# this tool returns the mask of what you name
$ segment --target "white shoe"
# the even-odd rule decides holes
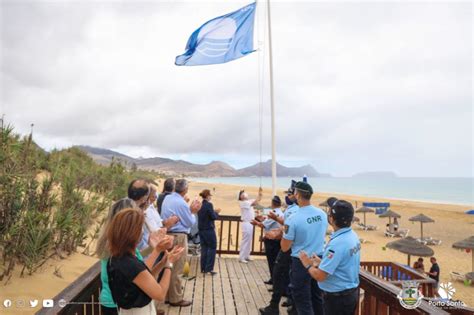
[[[249,262],[246,260],[239,260],[240,264],[241,263],[247,264]]]
[[[254,260],[250,258],[247,258],[246,261],[249,262]]]

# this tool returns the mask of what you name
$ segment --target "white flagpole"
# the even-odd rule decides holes
[[[269,63],[270,85],[270,90],[271,112],[271,131],[272,153],[272,196],[276,195],[276,183],[277,179],[276,158],[276,152],[275,129],[275,124],[274,101],[274,94],[273,71],[272,45],[271,21],[270,6],[270,0],[267,0],[268,27],[269,45]]]

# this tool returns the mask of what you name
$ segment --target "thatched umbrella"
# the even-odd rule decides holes
[[[434,220],[427,216],[423,214],[419,214],[413,217],[409,218],[409,221],[416,222],[420,222],[421,228],[421,239],[423,239],[423,223],[430,223],[435,222]]]
[[[423,257],[428,257],[434,255],[434,251],[429,247],[425,245],[420,243],[412,237],[408,236],[408,237],[387,243],[386,247],[393,249],[408,255],[408,266],[410,266],[410,261],[411,255]]]
[[[394,218],[401,218],[401,215],[389,209],[385,212],[383,214],[379,215],[380,218],[384,218],[388,217],[389,219],[389,224],[391,224],[391,219]]]
[[[466,250],[467,252],[471,251],[472,253],[472,271],[474,274],[474,236],[472,236],[468,238],[457,242],[452,245],[453,248],[462,249]]]
[[[364,225],[366,225],[366,213],[371,213],[375,212],[374,209],[367,207],[364,206],[359,208],[354,212],[359,213],[363,213],[364,217]]]

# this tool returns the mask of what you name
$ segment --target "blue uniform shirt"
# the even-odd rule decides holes
[[[192,214],[189,206],[181,195],[175,192],[173,192],[164,199],[161,209],[161,214],[163,221],[174,215],[178,216],[179,222],[169,229],[169,232],[176,233],[185,233],[189,234],[192,226],[196,223],[196,217]]]
[[[296,203],[293,204],[288,206],[284,213],[284,221],[285,221],[300,208],[299,207]]]
[[[293,241],[291,248],[292,252],[290,256],[299,258],[299,253],[302,249],[310,256],[314,254],[321,256],[323,253],[325,236],[328,225],[327,214],[322,210],[311,205],[301,207],[286,220],[285,221],[285,231],[283,238],[287,240]]]
[[[278,229],[280,228],[280,224],[276,221],[272,219],[267,217],[262,223],[264,226],[264,230],[267,232],[271,230]],[[283,217],[283,213],[280,208],[275,208],[277,209],[272,209],[277,215],[279,217]]]
[[[318,283],[320,288],[324,291],[329,292],[339,292],[345,290],[354,288],[359,285],[360,253],[360,241],[356,233],[349,227],[338,230],[332,234],[328,243],[325,248],[324,254],[321,262],[318,268],[328,274],[326,280]]]

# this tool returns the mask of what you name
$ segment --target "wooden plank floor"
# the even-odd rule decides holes
[[[195,277],[193,280],[183,280],[184,290],[184,298],[187,300],[192,300],[193,304],[189,307],[172,307],[168,305],[161,305],[161,309],[165,311],[167,315],[184,314],[213,314],[217,315],[226,314],[244,314],[255,315],[259,314],[258,308],[267,305],[271,297],[271,293],[266,289],[270,287],[263,283],[269,279],[269,274],[267,262],[264,258],[256,258],[247,264],[238,263],[238,257],[216,258],[215,269],[218,273],[214,276],[208,275],[203,275],[200,271],[200,257],[188,257],[190,264],[190,278]],[[280,307],[280,314],[287,314],[286,308]]]

